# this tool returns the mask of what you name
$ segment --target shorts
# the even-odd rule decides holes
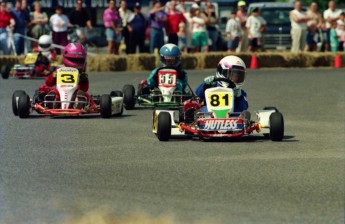
[[[228,49],[236,49],[237,48],[239,44],[239,40],[240,38],[239,37],[235,37],[234,40],[229,40],[228,43],[228,47],[227,45]]]
[[[258,38],[252,38],[254,39],[249,39],[249,45],[253,48],[258,48],[259,46],[258,42]]]
[[[117,35],[115,31],[111,28],[106,28],[106,31],[105,32],[107,41],[116,41],[114,42],[120,43],[121,41],[121,35]]]
[[[178,45],[180,49],[185,48],[187,48],[187,42],[186,38],[179,37],[178,41]]]
[[[201,47],[208,46],[208,37],[206,32],[196,32],[192,34],[192,46],[195,47]]]

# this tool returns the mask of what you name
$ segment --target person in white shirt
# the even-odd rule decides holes
[[[294,5],[295,9],[290,12],[291,30],[292,44],[291,48],[291,52],[297,53],[303,51],[305,47],[306,43],[307,35],[307,23],[309,19],[302,10],[302,6],[300,1],[296,1]]]
[[[329,43],[330,38],[330,34],[331,24],[339,19],[340,15],[342,12],[342,10],[338,9],[336,9],[336,6],[335,1],[331,0],[333,1],[329,1],[328,5],[328,9],[324,11],[323,16],[326,22],[327,33],[328,41],[327,46],[327,50],[330,50],[330,41]]]
[[[68,44],[68,35],[67,31],[70,24],[68,17],[66,15],[62,14],[63,8],[62,6],[57,6],[55,12],[55,14],[50,17],[50,23],[52,27],[52,35],[53,43],[58,45],[65,46]],[[56,52],[57,54],[61,54],[61,50],[57,47]]]
[[[126,0],[121,0],[120,4],[119,13],[122,23],[122,28],[123,28],[122,32],[122,36],[124,37],[126,48],[126,54],[130,54],[131,53],[130,40],[130,32],[132,32],[132,28],[129,23],[134,19],[134,13],[127,8],[127,5]]]
[[[266,26],[266,22],[259,14],[259,8],[254,8],[251,14],[251,16],[249,16],[247,20],[246,25],[249,41],[248,51],[252,51],[253,52],[261,48],[261,38]]]
[[[242,30],[240,21],[236,19],[236,11],[232,11],[230,17],[230,18],[227,22],[226,26],[226,30],[228,42],[227,46],[228,52],[235,52],[237,47],[238,47],[241,35]]]

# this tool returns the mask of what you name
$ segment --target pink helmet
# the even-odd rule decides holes
[[[74,42],[76,43],[70,43],[65,47],[64,51],[63,64],[68,67],[72,67],[76,68],[81,72],[83,72],[85,69],[86,61],[86,57],[87,55],[85,47],[80,43],[78,42]]]

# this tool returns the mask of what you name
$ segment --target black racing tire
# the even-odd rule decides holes
[[[269,135],[271,140],[274,141],[282,141],[282,140],[284,136],[284,122],[283,115],[279,112],[275,112],[271,114],[269,118],[270,128],[270,133]]]
[[[29,117],[30,111],[30,97],[26,94],[22,94],[24,95],[20,95],[18,101],[18,116],[21,118],[25,118]]]
[[[116,90],[115,91],[111,91],[110,94],[111,97],[123,97],[124,95],[122,91]]]
[[[10,67],[7,65],[2,65],[1,68],[1,72],[0,70],[2,78],[4,79],[8,79],[9,77],[10,71]]]
[[[100,114],[102,118],[110,118],[112,114],[112,103],[110,95],[106,94],[105,94],[101,96],[100,103]]]
[[[168,141],[171,136],[171,118],[170,113],[166,112],[160,112],[158,116],[157,132],[157,136],[160,141]]]
[[[133,85],[125,85],[122,90],[123,94],[124,94],[124,98],[123,100],[124,106],[126,110],[130,110],[134,109],[136,101],[135,98],[135,89]]]
[[[179,107],[179,123],[181,123],[185,121],[185,117],[183,116],[185,116],[183,107]]]
[[[23,95],[26,95],[26,92],[22,90],[17,90],[13,93],[12,98],[12,110],[14,115],[17,116],[18,116],[18,110],[17,97],[19,97]]]

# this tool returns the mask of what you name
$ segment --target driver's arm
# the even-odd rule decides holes
[[[157,74],[158,68],[157,68],[153,70],[152,71],[147,79],[147,84],[149,88],[152,88],[157,87],[158,84],[156,83],[158,83],[157,78]]]

